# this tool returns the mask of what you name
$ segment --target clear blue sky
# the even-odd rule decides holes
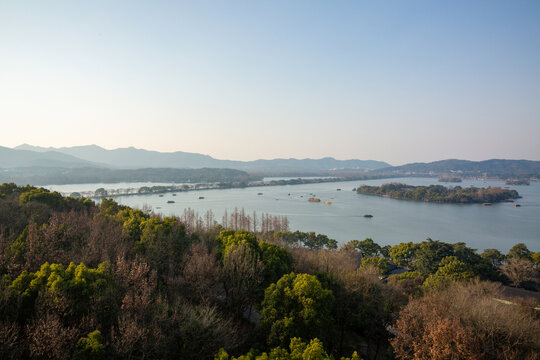
[[[132,146],[163,151],[181,150],[208,154],[218,158],[249,160],[259,158],[333,156],[340,159],[351,158],[384,160],[394,164],[450,158],[474,159],[505,158],[540,160],[540,1],[231,1],[12,1],[0,2],[0,145],[12,147],[22,143],[45,146],[68,146],[94,143],[109,148]]]

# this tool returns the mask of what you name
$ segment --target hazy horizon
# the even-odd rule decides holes
[[[418,162],[433,162],[431,161],[415,161],[400,163],[392,163],[384,159],[344,158],[340,158],[329,155],[328,156],[316,157],[297,157],[293,156],[278,158],[258,158],[251,160],[247,160],[223,158],[212,156],[214,159],[221,160],[244,161],[264,160],[287,159],[297,159],[301,160],[306,159],[310,159],[333,158],[337,160],[357,160],[380,161],[385,162],[392,166],[398,166]],[[106,150],[113,150],[131,148],[139,150],[155,151],[163,153],[185,152],[187,151],[181,150],[163,151],[132,146],[106,148],[97,144],[84,144],[69,146],[41,146],[25,143],[23,143],[10,148],[15,149],[20,146],[36,146],[52,150],[53,151],[57,149],[74,147],[97,146]],[[493,160],[498,158],[489,158],[476,160],[464,158],[445,158],[443,159],[432,160],[434,161],[453,160],[461,160],[480,161]],[[540,161],[536,159],[529,159],[523,158],[521,159],[499,158],[505,160],[525,160]],[[193,154],[210,155],[205,153],[195,153]]]
[[[12,147],[25,143],[37,146],[56,147],[96,144],[107,149],[130,147],[166,152],[180,151],[205,154],[218,159],[245,160],[284,158],[323,158],[377,160],[395,165],[450,159],[485,160],[494,158],[540,160],[540,1],[460,1],[449,3],[422,1],[357,2],[343,3],[313,1],[283,2],[214,1],[149,3],[136,1],[32,2],[3,2],[0,6],[0,114],[3,125],[0,146]]]

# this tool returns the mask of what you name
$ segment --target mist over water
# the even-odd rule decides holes
[[[312,231],[325,234],[343,243],[353,239],[362,239],[369,237],[381,245],[394,245],[405,241],[419,242],[429,238],[452,243],[462,242],[481,251],[486,248],[495,248],[505,252],[516,243],[524,243],[533,251],[540,251],[540,183],[532,182],[530,186],[510,186],[518,191],[523,198],[516,201],[522,207],[514,208],[512,203],[500,203],[488,207],[477,204],[441,204],[407,201],[357,194],[351,190],[362,184],[379,185],[390,182],[400,182],[412,185],[422,185],[439,184],[436,178],[398,178],[361,181],[280,186],[253,187],[240,189],[210,190],[170,193],[163,194],[161,198],[157,194],[149,195],[120,196],[115,198],[121,204],[140,208],[147,204],[157,213],[165,215],[181,215],[186,208],[190,208],[202,215],[208,210],[212,210],[219,222],[225,211],[244,208],[249,215],[253,212],[288,216],[291,230]],[[101,187],[112,188],[144,186],[150,184],[97,184],[50,186],[55,191],[72,191]],[[458,186],[467,187],[505,186],[502,181],[481,181],[465,180]],[[307,201],[311,194],[321,199],[321,203],[311,203]],[[371,214],[374,218],[364,218],[363,214]],[[331,201],[332,205],[325,205],[323,201]],[[170,199],[176,203],[167,203]]]

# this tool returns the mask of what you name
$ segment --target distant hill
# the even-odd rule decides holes
[[[208,168],[196,169],[173,169],[169,168],[123,169],[98,168],[92,167],[74,168],[36,167],[9,168],[0,172],[0,183],[7,182],[13,182],[19,184],[46,185],[55,184],[113,183],[126,182],[156,182],[179,183],[211,183],[215,182],[232,183],[246,183],[253,180],[260,180],[240,170],[228,169],[212,169]]]
[[[207,155],[184,152],[161,152],[138,149],[132,147],[107,150],[96,145],[55,148],[44,148],[23,144],[14,149],[38,152],[51,151],[58,152],[96,163],[103,163],[113,167],[130,169],[141,168],[226,168],[246,171],[269,172],[304,171],[322,171],[338,169],[349,170],[371,170],[391,166],[385,162],[368,160],[337,160],[333,158],[313,159],[283,159],[243,161],[219,160]]]
[[[84,160],[71,155],[56,151],[46,150],[39,152],[24,150],[17,150],[5,147],[0,147],[0,168],[7,169],[7,168],[24,167],[33,167],[37,166],[44,167],[61,167],[65,168],[88,167],[94,167],[105,166],[105,165],[92,162],[93,161]]]
[[[258,160],[246,162],[235,162],[234,168],[236,168],[247,171],[274,172],[282,172],[303,171],[307,172],[312,171],[343,170],[370,170],[382,168],[391,166],[388,163],[380,161],[368,160],[358,160],[354,159],[348,160],[337,160],[331,157],[327,157],[320,159],[293,159],[295,158],[286,159]]]
[[[523,177],[540,176],[540,161],[494,159],[482,161],[473,161],[452,159],[444,160],[427,163],[414,163],[375,170],[374,173],[382,174],[425,175],[437,175],[449,173],[457,173],[466,176],[486,176],[507,177]]]

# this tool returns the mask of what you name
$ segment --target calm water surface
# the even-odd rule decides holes
[[[210,208],[219,220],[226,211],[243,208],[248,212],[265,212],[275,215],[287,215],[291,230],[312,231],[325,234],[341,242],[369,237],[381,245],[392,245],[407,241],[418,242],[430,238],[452,243],[461,241],[481,251],[486,248],[496,248],[505,252],[516,243],[523,242],[533,251],[540,251],[540,183],[532,182],[530,186],[510,186],[518,191],[523,198],[517,201],[522,207],[514,208],[512,203],[500,203],[488,207],[476,204],[459,205],[416,202],[356,194],[352,189],[362,184],[377,185],[394,181],[414,185],[442,184],[433,178],[403,178],[300,185],[256,187],[241,189],[213,190],[178,192],[175,197],[170,192],[161,197],[157,195],[139,195],[116,197],[119,203],[134,207],[151,206],[155,212],[165,215],[181,215],[185,208],[191,208],[203,215]],[[502,181],[471,181],[456,184],[463,187],[470,186],[484,187],[491,186],[505,186]],[[71,191],[84,190],[80,185],[51,186],[58,191]],[[118,188],[122,186],[106,184],[90,184],[83,187],[94,191],[97,187]],[[311,203],[307,201],[311,193],[321,199],[321,203]],[[140,187],[148,184],[122,184],[126,187]],[[363,214],[373,214],[373,219],[364,218]],[[325,200],[332,201],[331,205],[322,204]],[[174,200],[175,204],[167,204],[167,200]],[[200,195],[205,199],[199,200]]]

